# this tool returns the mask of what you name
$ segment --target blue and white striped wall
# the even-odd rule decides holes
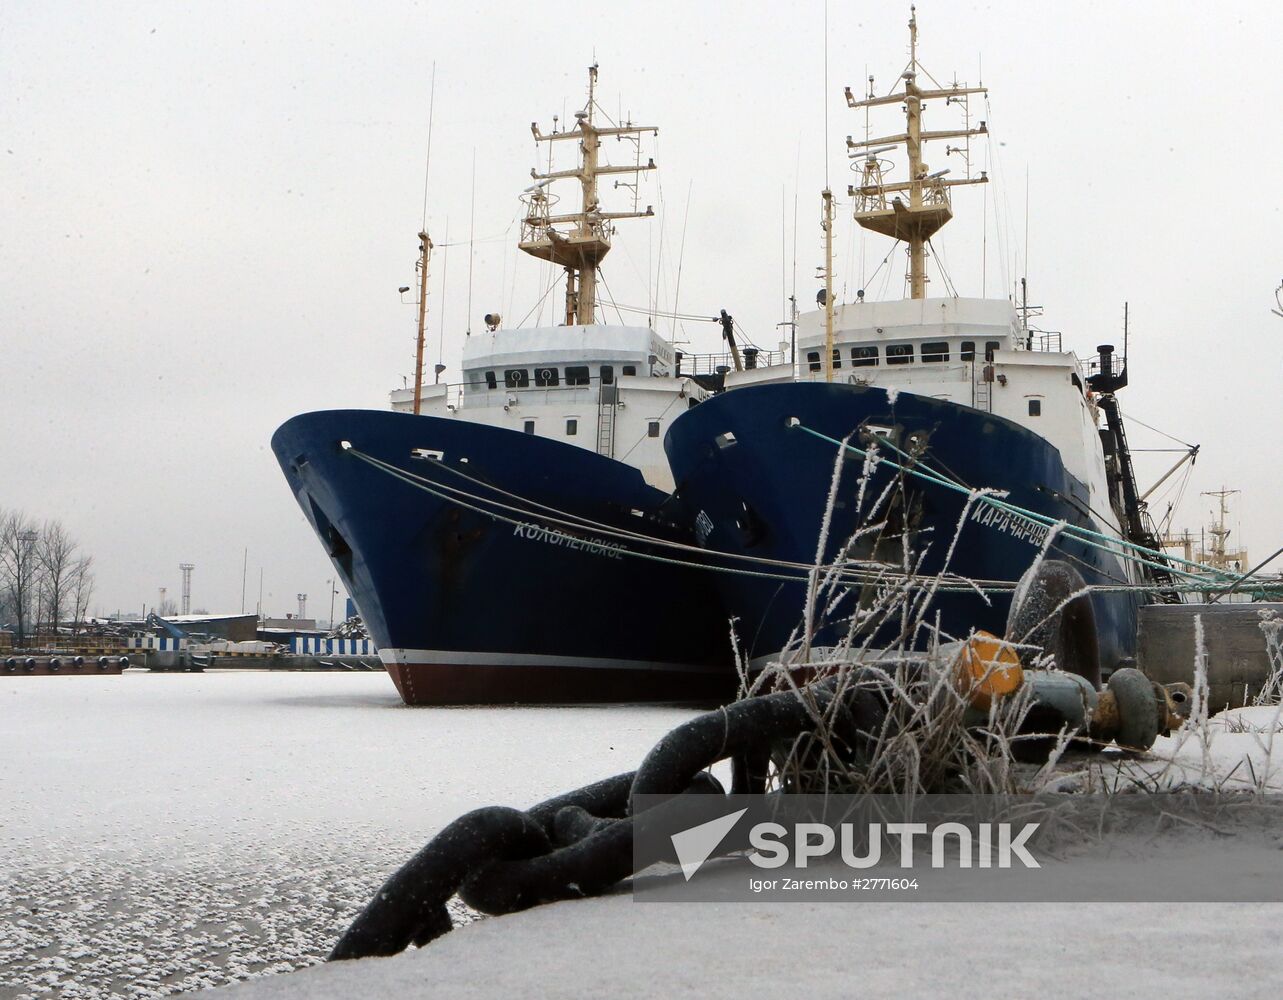
[[[322,637],[293,637],[290,642],[290,652],[295,654],[318,655],[331,655],[372,656],[377,655],[377,648],[370,639],[333,639]]]
[[[176,651],[187,650],[189,643],[188,639],[177,639],[166,636],[153,636],[149,635],[138,638],[131,638],[127,640],[128,648],[133,649],[141,649],[157,651]]]

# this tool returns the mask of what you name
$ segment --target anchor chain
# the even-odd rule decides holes
[[[632,802],[637,795],[725,794],[724,786],[705,769],[720,761],[731,759],[733,792],[761,791],[772,746],[824,725],[831,730],[833,745],[854,750],[880,722],[887,703],[851,674],[802,688],[747,698],[691,720],[668,733],[649,752],[638,769],[598,781],[523,810],[500,806],[478,808],[449,824],[386,881],[332,949],[330,961],[397,954],[411,944],[421,946],[453,929],[446,903],[456,892],[465,903],[486,914],[500,915],[559,900],[603,894],[634,873]],[[642,868],[661,858],[645,859]]]

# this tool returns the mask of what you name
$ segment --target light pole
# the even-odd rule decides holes
[[[332,631],[334,627],[334,600],[338,592],[336,586],[336,580],[332,578],[329,582],[331,600],[330,605],[329,626]]]

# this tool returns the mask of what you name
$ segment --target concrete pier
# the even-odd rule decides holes
[[[1182,682],[1193,683],[1195,667],[1195,616],[1201,617],[1208,668],[1210,711],[1247,705],[1261,689],[1271,672],[1265,633],[1259,628],[1264,615],[1273,614],[1283,619],[1283,602],[1259,603],[1166,605],[1149,605],[1141,609],[1138,639],[1138,667],[1153,680],[1162,683]]]

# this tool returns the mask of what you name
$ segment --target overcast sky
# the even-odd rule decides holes
[[[164,586],[177,597],[180,561],[195,562],[193,605],[215,611],[241,608],[242,552],[249,548],[248,608],[254,609],[262,566],[265,611],[284,614],[307,591],[311,613],[327,617],[329,564],[285,486],[267,442],[280,422],[306,409],[382,406],[413,365],[415,310],[400,303],[396,286],[411,283],[422,215],[430,78],[437,66],[427,224],[440,249],[433,260],[429,324],[453,379],[468,318],[470,232],[472,327],[490,310],[517,322],[540,298],[543,264],[515,252],[517,200],[536,158],[528,126],[582,106],[589,62],[601,63],[600,103],[662,129],[653,153],[661,171],[641,191],[659,218],[622,224],[604,275],[618,303],[672,308],[680,258],[680,310],[712,314],[725,306],[760,345],[776,340],[784,289],[791,285],[795,196],[798,300],[813,305],[821,249],[817,213],[826,170],[841,202],[837,283],[850,299],[891,247],[850,223],[844,136],[864,128],[841,94],[872,73],[884,93],[906,62],[908,4],[832,3],[826,87],[823,3],[460,4],[456,3],[76,3],[4,1],[0,23],[0,505],[60,519],[97,559],[99,611],[137,610]],[[1121,337],[1123,301],[1131,301],[1131,385],[1123,394],[1125,412],[1204,447],[1175,524],[1197,529],[1207,512],[1199,490],[1238,486],[1242,540],[1259,559],[1283,543],[1278,435],[1283,424],[1283,320],[1269,314],[1283,270],[1281,80],[1283,4],[1001,2],[978,5],[920,2],[920,57],[937,78],[988,85],[991,140],[976,151],[996,183],[955,192],[955,222],[936,240],[960,295],[1004,295],[1025,266],[1026,176],[1030,296],[1080,356]],[[900,255],[868,282],[871,298],[902,295]],[[716,327],[689,322],[675,331],[697,350],[716,349]],[[1141,479],[1154,479],[1176,456],[1140,455]],[[1134,448],[1168,444],[1133,425]],[[930,166],[962,168],[934,150]]]

